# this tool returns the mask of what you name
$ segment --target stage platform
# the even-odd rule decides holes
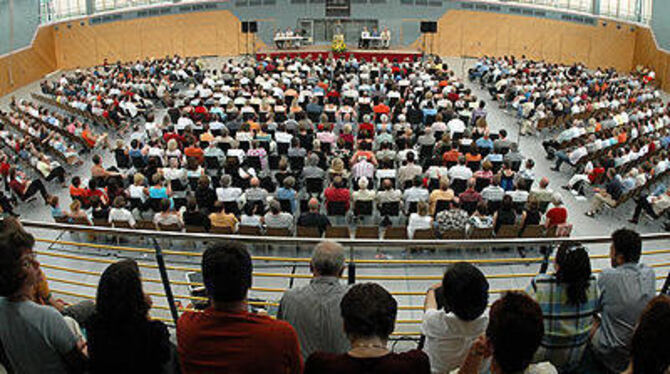
[[[277,57],[305,58],[309,57],[313,59],[326,58],[332,57],[340,59],[347,59],[352,56],[359,60],[371,61],[373,59],[380,61],[386,58],[390,61],[395,60],[399,62],[421,58],[422,52],[418,50],[400,47],[396,48],[392,46],[390,49],[348,49],[344,52],[340,53],[334,53],[329,45],[315,45],[302,47],[298,49],[266,49],[259,51],[256,55],[257,60],[262,60],[268,57],[274,58]]]

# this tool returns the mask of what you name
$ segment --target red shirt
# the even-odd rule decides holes
[[[380,357],[366,358],[355,358],[346,353],[340,354],[317,352],[311,355],[306,361],[304,374],[315,374],[346,373],[350,374],[369,373],[383,373],[392,374],[401,373],[424,374],[430,373],[430,364],[429,359],[426,353],[420,350],[411,350],[411,351],[399,353],[391,353]]]
[[[237,313],[217,311],[210,307],[203,312],[183,312],[177,324],[178,350],[183,374],[204,373],[243,373],[284,374],[291,373],[298,374],[302,372],[302,363],[297,335],[289,323],[252,313],[242,312]]]
[[[346,202],[345,206],[347,210],[349,209],[350,193],[349,189],[345,188],[341,188],[329,187],[324,192],[324,196],[326,200],[326,206],[330,202]]]
[[[566,223],[567,219],[567,209],[564,207],[552,207],[546,214],[547,222],[548,222],[547,226],[553,226]]]

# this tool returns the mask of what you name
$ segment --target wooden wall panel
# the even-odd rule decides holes
[[[608,27],[583,25],[562,21],[522,16],[461,10],[450,10],[438,20],[438,33],[435,39],[440,41],[433,50],[439,54],[447,56],[458,56],[465,55],[475,57],[486,55],[504,55],[527,56],[528,58],[567,63],[583,62],[588,66],[594,68],[599,66],[616,68],[627,72],[632,66],[636,40],[634,32],[630,32],[629,27],[625,24],[620,30],[615,27],[617,23],[609,22]],[[412,45],[420,47],[420,39]]]
[[[110,23],[95,26],[74,24],[68,29],[66,24],[59,24],[60,35],[56,40],[56,54],[59,68],[66,69],[91,66],[102,63],[106,57],[110,61],[126,61],[150,57],[157,58],[175,54],[187,56],[216,55],[230,56],[239,54],[242,50],[238,42],[240,31],[240,20],[229,11],[214,11],[156,17]],[[262,47],[262,43],[257,40],[257,46]]]
[[[56,69],[56,59],[54,53],[54,36],[52,26],[39,28],[31,47],[0,57],[0,97],[6,94],[43,77]],[[11,70],[11,80],[10,77],[10,68]]]
[[[657,80],[665,91],[670,91],[670,53],[658,49],[650,29],[646,28],[637,28],[636,33],[636,44],[634,56],[634,67],[641,65],[651,67],[656,73]]]

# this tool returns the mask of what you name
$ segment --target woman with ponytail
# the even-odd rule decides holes
[[[557,251],[555,259],[555,272],[551,274],[540,274],[534,278],[528,288],[527,293],[537,301],[542,308],[545,333],[539,348],[534,357],[534,362],[548,361],[556,367],[560,373],[572,372],[578,367],[587,344],[589,333],[592,327],[597,306],[598,290],[595,278],[592,273],[589,255],[584,247],[579,244],[562,244]]]

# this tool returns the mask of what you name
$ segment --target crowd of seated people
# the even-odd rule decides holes
[[[13,217],[0,223],[0,365],[12,373],[108,373],[112,372],[253,373],[478,373],[484,370],[502,374],[525,373],[642,373],[665,374],[669,367],[670,297],[656,294],[655,270],[640,261],[642,246],[639,234],[624,228],[612,233],[611,266],[595,276],[587,250],[578,243],[565,243],[558,248],[553,271],[543,272],[531,279],[525,291],[507,291],[489,305],[489,282],[480,269],[465,261],[448,266],[441,281],[426,292],[419,348],[395,353],[390,341],[396,322],[398,302],[381,284],[363,283],[347,287],[339,280],[345,269],[345,250],[339,243],[324,241],[315,246],[309,267],[313,277],[307,284],[287,290],[280,301],[276,320],[265,311],[251,310],[248,301],[253,280],[253,262],[245,246],[234,241],[210,245],[203,254],[201,270],[208,300],[202,309],[183,311],[176,325],[176,347],[165,324],[150,317],[152,302],[142,285],[142,276],[136,261],[125,259],[109,265],[99,279],[95,301],[69,305],[49,294],[48,283],[33,250],[34,240]]]
[[[565,188],[576,194],[586,195],[592,185],[593,196],[591,205],[586,214],[592,217],[606,205],[615,207],[662,180],[667,170],[668,156],[667,149],[670,142],[670,107],[660,100],[658,91],[646,82],[631,76],[624,76],[612,71],[588,71],[582,65],[565,66],[525,60],[484,58],[470,72],[470,77],[488,85],[492,94],[518,110],[524,121],[522,134],[532,127],[545,127],[538,124],[538,119],[561,118],[555,125],[556,135],[542,142],[549,159],[557,159],[553,169],[558,172],[564,163],[572,165],[574,172]]]
[[[539,199],[533,198],[535,161],[525,159],[505,130],[490,131],[484,102],[476,98],[440,59],[423,61],[298,60],[276,58],[255,63],[232,60],[224,62],[220,70],[200,71],[196,62],[185,62],[186,77],[148,73],[146,64],[106,67],[155,84],[156,77],[186,79],[182,89],[163,89],[160,97],[167,106],[167,115],[159,119],[147,111],[145,121],[129,125],[129,142],[118,142],[114,150],[116,175],[91,175],[95,188],[104,194],[103,205],[109,208],[120,195],[137,223],[151,214],[155,225],[189,229],[183,214],[198,211],[210,220],[194,219],[200,229],[220,228],[235,233],[241,225],[280,230],[291,235],[305,222],[322,231],[332,222],[370,222],[388,226],[406,223],[422,202],[427,203],[433,234],[471,230],[462,223],[476,220],[480,229],[498,230],[500,226],[512,226],[518,236],[526,226],[541,225],[554,195],[550,192]],[[78,71],[79,78],[66,76],[54,85],[44,84],[45,93],[69,92],[73,96],[93,100],[106,79]],[[136,92],[138,88],[121,80],[121,96]],[[530,197],[540,206],[528,215]],[[81,201],[84,209],[92,207],[85,201]],[[105,66],[93,71],[105,72]]]

